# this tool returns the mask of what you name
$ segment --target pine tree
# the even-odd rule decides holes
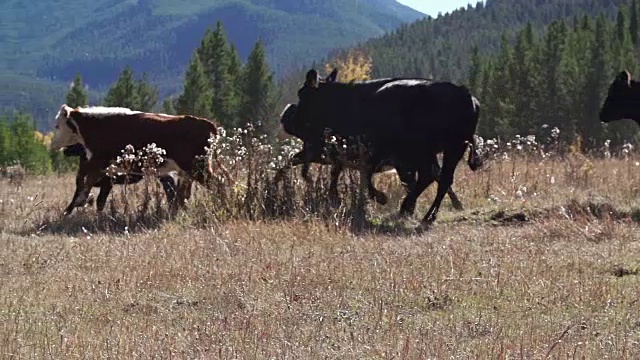
[[[176,112],[175,108],[178,100],[170,97],[166,97],[168,98],[165,98],[162,104],[162,112],[166,114],[172,115],[176,114]]]
[[[471,66],[469,70],[469,87],[472,93],[478,94],[480,87],[482,65],[478,47],[474,46],[472,50],[471,61]]]
[[[514,117],[514,109],[512,91],[512,84],[510,83],[513,58],[513,52],[509,43],[508,36],[505,31],[502,36],[500,52],[497,57],[491,78],[491,88],[492,98],[483,97],[484,102],[495,102],[489,106],[494,112],[495,120],[495,129],[496,133],[503,137],[510,138],[514,136],[515,132],[511,124]]]
[[[6,116],[1,116],[0,119],[0,167],[8,163],[13,159],[13,155],[11,152],[11,134],[9,128],[8,120]]]
[[[488,114],[497,114],[499,106],[499,101],[493,93],[493,76],[494,68],[491,60],[489,60],[484,62],[485,66],[482,72],[482,76],[480,96],[481,108],[480,117],[478,125],[478,134],[486,138],[497,138],[499,135],[498,131],[500,130],[496,117]]]
[[[140,98],[138,92],[138,87],[134,78],[133,71],[131,67],[127,65],[121,73],[118,79],[112,88],[110,88],[104,100],[104,106],[121,107],[125,107],[137,111],[140,104]]]
[[[136,109],[140,111],[146,112],[150,112],[154,109],[157,104],[158,100],[158,90],[157,86],[150,84],[148,78],[148,74],[145,72],[137,83],[137,87],[136,91],[138,95],[139,103]]]
[[[523,30],[519,32],[516,41],[514,48],[514,60],[512,63],[512,72],[510,73],[512,81],[512,95],[514,106],[515,116],[511,126],[520,134],[536,134],[539,127],[536,120],[539,108],[536,100],[539,89],[538,84],[538,80],[539,70],[537,66],[535,47],[536,46],[531,24],[529,23]]]
[[[632,0],[630,6],[630,17],[629,30],[630,36],[632,43],[637,50],[640,45],[640,21],[638,12],[639,10],[637,0]]]
[[[232,59],[230,46],[228,42],[221,22],[217,21],[215,31],[207,30],[199,48],[196,50],[202,64],[204,73],[209,82],[211,90],[212,100],[210,107],[212,112],[212,116],[224,126],[233,126],[237,109],[234,105],[238,104],[238,98],[234,88],[234,80],[230,73],[232,66]]]
[[[584,70],[580,67],[580,63],[579,59],[583,54],[584,49],[580,48],[580,44],[577,40],[580,35],[580,29],[575,27],[567,35],[568,38],[565,44],[559,71],[559,82],[561,87],[564,91],[566,98],[566,117],[560,118],[556,126],[561,129],[560,140],[568,144],[576,144],[577,124],[579,120],[583,115],[584,111],[582,107],[584,103],[583,96],[585,85],[585,77]],[[550,121],[551,126],[556,122]]]
[[[231,44],[230,51],[229,71],[230,82],[227,86],[228,92],[227,98],[228,104],[228,123],[234,126],[238,126],[238,112],[241,105],[241,94],[242,88],[241,84],[243,67],[241,58],[234,44]]]
[[[600,145],[606,136],[598,118],[598,114],[603,100],[603,91],[610,81],[609,70],[608,41],[606,20],[604,15],[600,15],[596,22],[595,31],[591,46],[591,54],[589,70],[588,69],[585,103],[586,116],[582,118],[578,125],[578,131],[580,132],[585,148],[592,148]]]
[[[211,90],[205,75],[204,68],[196,51],[193,55],[185,76],[185,81],[184,90],[177,100],[175,111],[180,114],[186,114],[208,118],[211,118]]]
[[[72,83],[69,91],[66,96],[66,104],[69,106],[74,108],[87,105],[88,103],[88,97],[87,92],[84,87],[82,77],[80,73],[77,73]]]
[[[567,100],[565,91],[560,78],[561,69],[567,36],[567,28],[564,21],[556,21],[549,26],[542,45],[542,49],[539,67],[541,71],[540,94],[542,106],[539,110],[538,116],[542,117],[541,122],[552,127],[566,128],[567,124],[568,116],[567,110],[569,105]]]
[[[244,71],[243,88],[243,99],[240,111],[241,119],[243,123],[250,122],[255,123],[259,121],[264,124],[264,132],[273,135],[277,131],[278,125],[273,121],[275,113],[276,93],[273,76],[266,59],[265,51],[263,43],[259,39],[256,43],[248,58]]]

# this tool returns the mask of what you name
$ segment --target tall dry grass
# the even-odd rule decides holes
[[[73,193],[73,176],[28,177],[21,187],[0,186],[0,353],[2,358],[306,358],[526,358],[638,358],[640,354],[640,323],[637,293],[640,248],[637,220],[640,156],[629,147],[616,151],[606,148],[589,155],[573,153],[551,140],[541,144],[523,138],[500,144],[484,141],[485,169],[473,173],[461,161],[454,186],[466,209],[455,212],[446,198],[436,225],[425,233],[412,232],[416,220],[403,222],[394,219],[404,192],[394,173],[377,174],[376,182],[393,200],[386,206],[368,204],[371,225],[367,232],[350,232],[349,221],[358,175],[346,172],[341,182],[342,207],[334,210],[326,201],[328,169],[319,166],[313,170],[314,183],[307,187],[294,170],[277,188],[271,182],[279,153],[259,142],[223,147],[222,158],[244,147],[246,154],[225,160],[235,184],[219,178],[210,191],[197,185],[187,209],[171,220],[166,213],[165,196],[154,178],[129,187],[115,186],[106,212],[98,216],[90,206],[63,220],[60,215]],[[415,219],[421,218],[435,195],[434,185],[421,197]]]

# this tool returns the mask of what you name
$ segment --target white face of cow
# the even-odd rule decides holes
[[[70,115],[73,109],[65,104],[61,108],[56,117],[56,124],[53,138],[50,145],[50,150],[60,150],[65,147],[78,143],[85,144],[80,134],[78,126],[76,122]]]

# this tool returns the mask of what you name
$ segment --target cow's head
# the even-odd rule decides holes
[[[315,69],[312,69],[307,72],[303,86],[298,91],[298,103],[295,109],[291,110],[293,114],[290,121],[295,124],[295,128],[299,131],[302,129],[313,128],[322,123],[326,115],[323,113],[327,106],[327,100],[320,89],[327,83],[332,83],[336,81],[338,72],[335,68],[325,79],[321,79]]]
[[[64,103],[55,117],[56,124],[53,138],[50,145],[50,149],[55,150],[59,150],[72,145],[79,143],[83,144],[83,140],[79,131],[78,125],[72,116],[75,110]]]
[[[302,139],[304,132],[304,127],[297,126],[296,119],[297,104],[287,104],[281,114],[280,118],[280,122],[282,126],[284,131],[288,134]]]
[[[601,122],[606,123],[623,119],[631,119],[640,123],[640,90],[635,81],[632,80],[631,75],[628,71],[624,70],[619,73],[609,87],[607,96],[601,108],[599,116]]]

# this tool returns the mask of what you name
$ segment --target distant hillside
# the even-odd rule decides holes
[[[34,107],[47,108],[60,99],[59,95],[77,72],[81,72],[90,88],[100,90],[111,84],[126,64],[132,65],[136,73],[149,72],[152,80],[159,83],[163,93],[179,89],[187,62],[208,27],[214,27],[216,20],[222,20],[228,36],[244,58],[258,38],[262,38],[267,46],[270,63],[277,74],[288,71],[306,60],[320,57],[333,49],[350,45],[393,29],[403,23],[421,19],[424,15],[392,0],[363,1],[359,0],[93,0],[41,0],[37,2],[22,0],[6,0],[0,15],[0,90],[0,109]],[[50,95],[58,100],[23,101],[27,98],[20,92],[27,88],[40,89],[51,85]],[[11,82],[2,81],[10,78]]]
[[[632,0],[486,0],[445,14],[435,18],[429,16],[409,24],[404,24],[395,30],[381,36],[359,43],[355,47],[366,51],[373,58],[372,77],[403,76],[433,77],[438,79],[460,81],[465,80],[470,64],[473,47],[478,46],[481,55],[494,54],[498,51],[503,33],[512,39],[517,31],[530,22],[538,33],[542,32],[546,26],[555,20],[562,19],[578,18],[584,15],[594,15],[604,12],[609,19],[613,19],[620,5],[627,4]],[[289,75],[283,80],[281,85],[284,95],[283,102],[296,102],[296,90],[300,85],[307,67],[312,65],[312,61],[307,61],[305,68]],[[323,59],[317,58],[314,63],[327,63],[337,56],[343,55],[348,49],[330,51]]]
[[[554,20],[589,15],[595,15],[603,12],[612,20],[620,5],[629,3],[629,0],[488,0],[484,3],[478,2],[475,7],[470,5],[437,18],[428,18],[402,26],[398,29],[383,36],[364,42],[361,46],[368,49],[374,60],[373,72],[375,76],[403,75],[408,76],[427,76],[432,75],[437,78],[459,80],[463,78],[469,68],[472,48],[477,45],[482,55],[492,53],[499,49],[502,33],[506,32],[511,36],[529,21],[538,32]]]

